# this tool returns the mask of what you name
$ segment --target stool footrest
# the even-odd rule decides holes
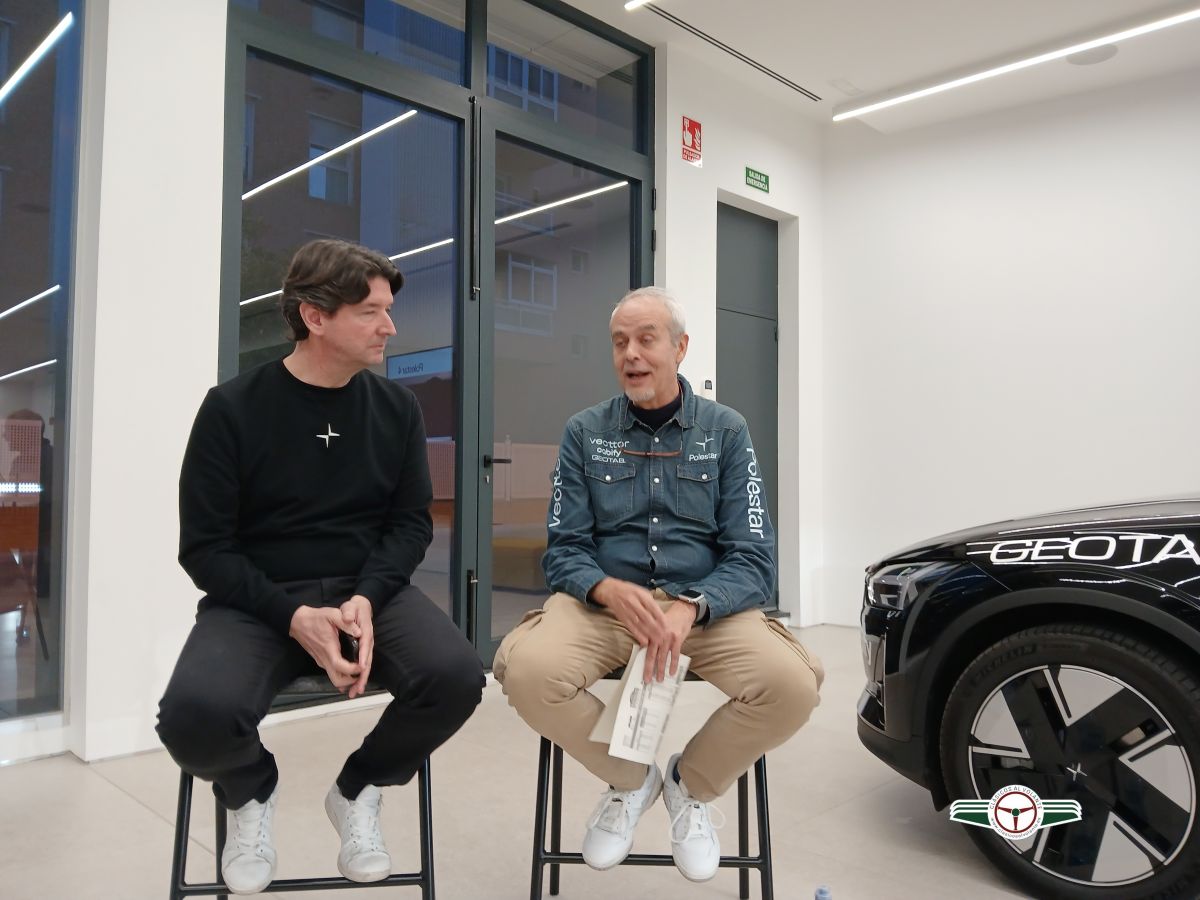
[[[620,865],[665,866],[675,866],[673,856],[662,854],[629,854]],[[762,857],[722,856],[719,863],[720,867],[735,868],[762,868],[765,862]],[[586,864],[581,853],[559,852],[547,852],[542,853],[541,859],[544,864]]]
[[[423,884],[427,876],[421,873],[412,874],[394,874],[385,879],[374,882],[354,882],[339,876],[296,879],[277,879],[262,889],[261,893],[299,892],[343,888],[364,888],[394,886],[411,886]],[[189,884],[179,889],[178,893],[185,896],[193,895],[208,896],[227,892],[227,887],[222,883],[213,883],[204,884]]]

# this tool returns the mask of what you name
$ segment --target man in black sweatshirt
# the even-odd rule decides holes
[[[280,305],[295,348],[285,359],[261,365],[209,391],[195,419],[180,476],[180,562],[205,597],[160,705],[158,734],[182,769],[211,782],[228,815],[228,836],[221,862],[226,883],[235,894],[256,893],[270,884],[277,864],[271,829],[277,797],[277,767],[256,731],[278,690],[299,675],[324,671],[337,690],[361,696],[370,676],[394,697],[360,747],[348,758],[324,802],[343,845],[337,863],[343,876],[361,882],[383,880],[392,868],[378,825],[382,786],[407,783],[428,755],[460,728],[480,700],[484,674],[474,649],[448,618],[410,580],[432,539],[431,489],[421,411],[412,392],[367,370],[382,363],[387,339],[396,332],[389,310],[404,279],[386,256],[346,242],[320,239],[297,251],[284,282]],[[357,641],[357,659],[342,658],[343,634]]]

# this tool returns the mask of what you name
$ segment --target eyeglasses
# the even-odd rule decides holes
[[[680,449],[673,451],[637,451],[627,448],[622,451],[626,454],[646,458],[664,458],[680,456],[682,453],[682,434],[680,440]]]

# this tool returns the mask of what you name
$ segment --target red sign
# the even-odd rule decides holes
[[[698,167],[702,166],[701,131],[701,123],[685,116],[682,119],[682,160]]]

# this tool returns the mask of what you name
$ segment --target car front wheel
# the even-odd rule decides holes
[[[1196,829],[1197,773],[1200,769],[1200,683],[1185,665],[1141,640],[1100,626],[1057,624],[1031,628],[1002,639],[977,656],[960,676],[947,701],[940,732],[941,764],[950,799],[989,800],[1003,788],[1014,785],[1033,790],[1041,801],[1078,801],[1082,819],[1026,832],[1018,809],[1026,800],[1009,803],[1012,828],[1006,837],[992,827],[969,826],[967,830],[989,859],[1036,896],[1083,900],[1197,897],[1200,893],[1200,829]]]

